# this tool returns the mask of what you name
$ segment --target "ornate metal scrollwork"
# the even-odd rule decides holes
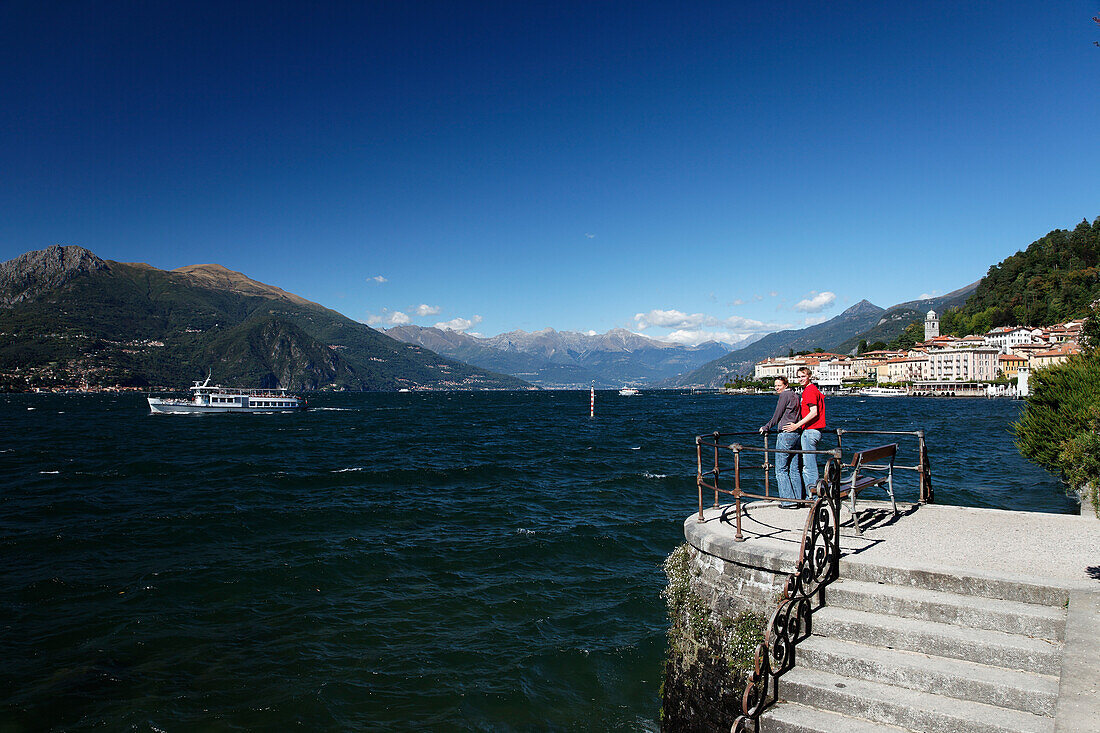
[[[742,700],[742,713],[733,724],[730,733],[758,733],[760,714],[778,698],[778,679],[794,666],[796,645],[810,635],[815,596],[819,606],[821,590],[839,576],[839,548],[840,466],[836,458],[829,458],[816,490],[818,498],[811,507],[803,533],[799,559],[794,572],[787,578],[782,595],[766,626],[764,640],[757,649],[752,676],[747,683]]]

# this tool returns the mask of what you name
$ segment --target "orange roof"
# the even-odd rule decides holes
[[[1033,357],[1046,357],[1069,356],[1081,353],[1081,349],[1076,344],[1070,343],[1066,343],[1058,347],[1048,350],[1035,353]]]

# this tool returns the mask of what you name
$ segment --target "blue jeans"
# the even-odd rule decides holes
[[[802,483],[798,468],[799,464],[797,454],[782,453],[777,451],[798,449],[800,435],[796,432],[779,432],[776,437],[775,450],[775,464],[778,496],[785,499],[802,499]]]
[[[811,491],[818,481],[819,471],[816,455],[802,455],[802,479],[807,491]],[[821,435],[821,431],[816,429],[803,429],[801,436],[801,449],[805,451],[810,450],[817,450]]]

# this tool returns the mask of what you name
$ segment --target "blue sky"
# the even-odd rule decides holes
[[[514,329],[598,331],[619,327],[689,343],[818,322],[865,298],[881,306],[953,290],[980,278],[988,267],[1048,232],[1100,216],[1099,31],[1096,2],[431,2],[280,3],[52,2],[7,0],[0,13],[0,260],[57,243],[83,245],[106,259],[147,262],[163,269],[214,261],[376,325],[445,323],[487,336]]]

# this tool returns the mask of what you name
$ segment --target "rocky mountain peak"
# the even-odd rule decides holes
[[[11,307],[18,303],[32,299],[44,292],[59,288],[77,277],[97,271],[110,271],[109,265],[86,248],[70,245],[54,245],[42,250],[32,251],[0,264],[0,307]]]
[[[884,312],[884,309],[872,303],[868,299],[863,299],[847,309],[840,314],[842,316],[861,316],[867,314],[878,314]]]
[[[204,287],[219,290],[226,290],[249,296],[259,296],[279,300],[285,300],[297,305],[318,306],[313,302],[277,287],[254,280],[239,272],[231,270],[219,264],[199,264],[176,268],[172,272],[186,275],[196,280]]]

